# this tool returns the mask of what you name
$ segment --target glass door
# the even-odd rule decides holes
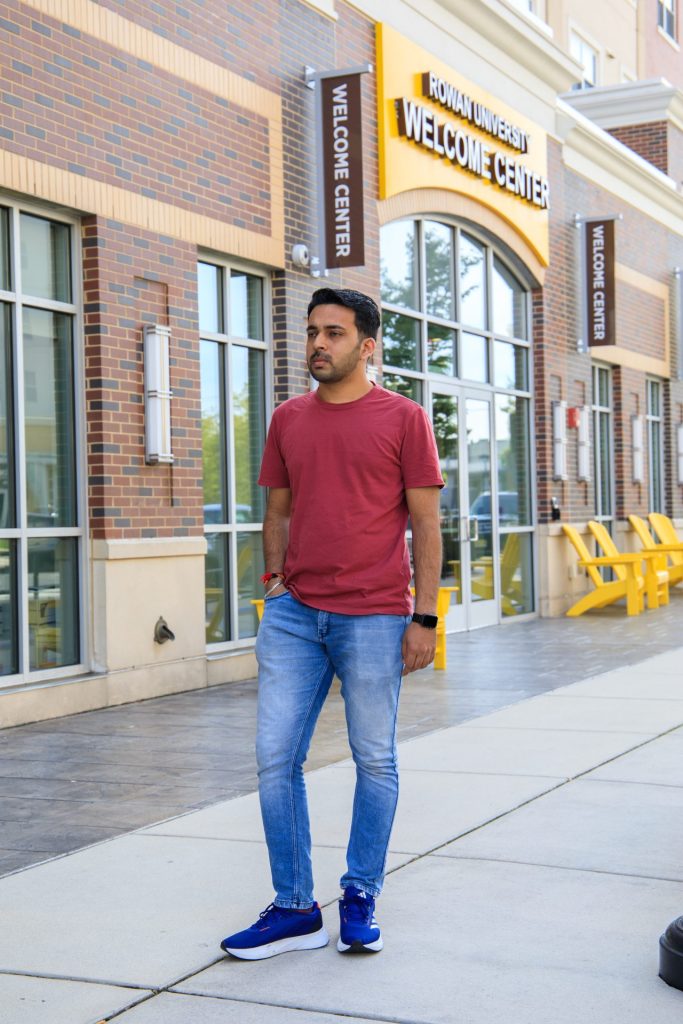
[[[493,541],[498,527],[492,469],[492,408],[490,396],[464,392],[462,399],[464,411],[463,437],[466,486],[463,490],[462,536],[467,555],[468,578],[465,593],[468,600],[468,629],[477,628],[498,622],[498,545]]]
[[[454,587],[454,591],[446,624],[447,631],[467,630],[499,622],[498,599],[499,578],[496,503],[492,498],[494,494],[492,459],[492,404],[489,394],[461,388],[445,389],[432,395],[432,415],[442,474],[445,482],[441,495],[441,519],[443,546],[442,586]]]
[[[442,539],[442,571],[441,586],[453,588],[446,626],[447,631],[461,631],[468,628],[464,600],[463,583],[465,576],[463,564],[463,545],[461,539],[461,460],[459,427],[460,419],[460,399],[454,388],[447,392],[433,393],[431,403],[432,419],[439,457],[441,473],[445,484],[440,493],[440,515]]]

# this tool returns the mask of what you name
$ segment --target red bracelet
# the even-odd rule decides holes
[[[280,572],[271,572],[263,574],[260,578],[260,581],[264,586],[274,579],[277,578],[284,580],[285,578],[284,574]]]

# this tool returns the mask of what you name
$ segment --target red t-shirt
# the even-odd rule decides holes
[[[300,602],[317,609],[346,614],[410,614],[413,606],[409,588],[411,572],[405,534],[408,516],[405,489],[443,485],[433,430],[424,410],[413,401],[376,385],[359,400],[341,404],[323,402],[316,391],[286,401],[275,411],[268,434],[258,482],[261,486],[292,489],[292,504],[289,538],[284,569],[287,587]]]

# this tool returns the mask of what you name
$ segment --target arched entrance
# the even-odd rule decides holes
[[[383,384],[421,403],[432,417],[446,486],[441,494],[441,517],[444,548],[442,584],[457,587],[446,627],[452,630],[470,629],[535,612],[532,443],[531,439],[531,326],[529,289],[501,247],[475,226],[438,216],[412,216],[384,224],[380,236],[383,321]]]

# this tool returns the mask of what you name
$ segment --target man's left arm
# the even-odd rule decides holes
[[[420,487],[406,489],[406,499],[411,521],[415,592],[415,613],[435,615],[442,567],[442,549],[439,510],[440,487]],[[404,664],[403,675],[427,666],[433,661],[436,647],[436,631],[411,622],[404,633],[402,650]]]

